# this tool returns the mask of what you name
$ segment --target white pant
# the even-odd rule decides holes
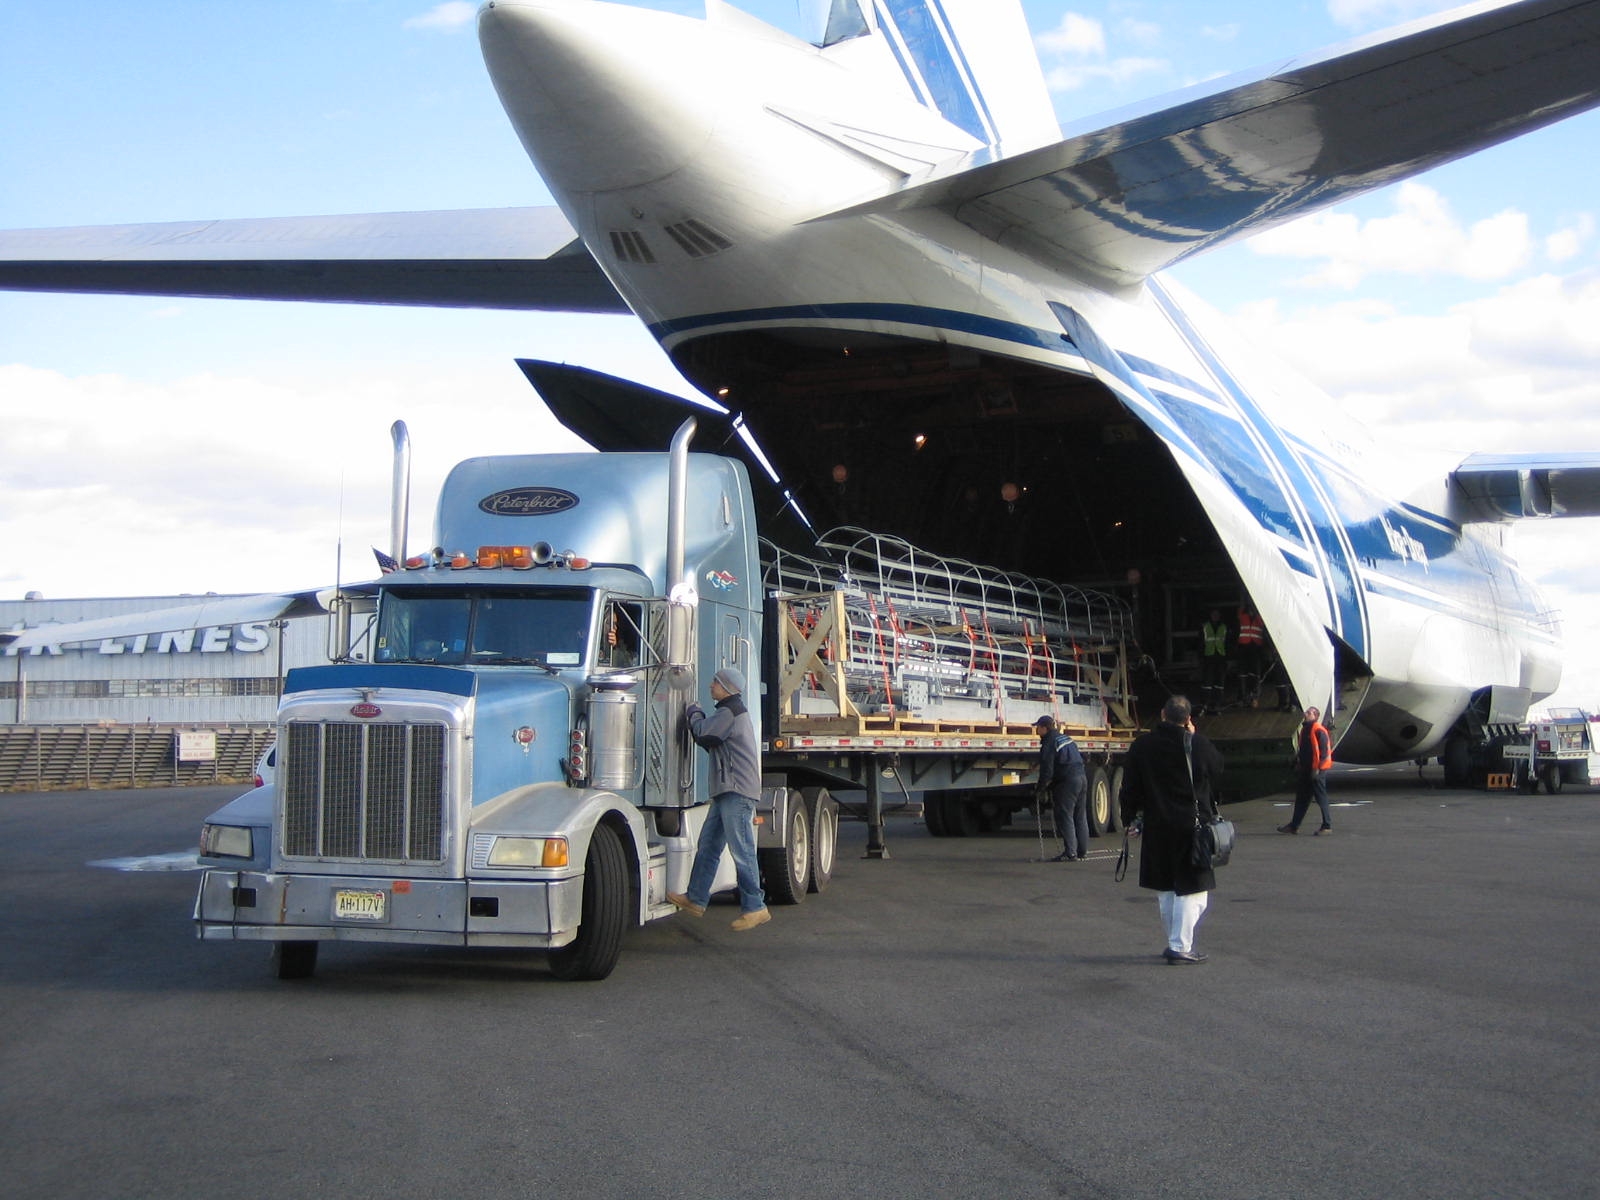
[[[1159,909],[1168,940],[1168,948],[1174,952],[1192,953],[1195,929],[1208,904],[1208,893],[1202,892],[1180,896],[1171,891],[1158,892]]]

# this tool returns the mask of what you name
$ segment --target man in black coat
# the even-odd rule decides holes
[[[1195,732],[1188,699],[1172,695],[1163,706],[1161,723],[1134,741],[1126,759],[1119,806],[1124,826],[1143,819],[1139,886],[1156,891],[1168,943],[1163,955],[1170,965],[1198,964],[1207,958],[1193,950],[1194,930],[1207,906],[1208,892],[1216,886],[1211,867],[1197,868],[1190,862],[1193,837],[1200,813],[1215,814],[1213,787],[1222,770],[1222,758],[1206,737]]]

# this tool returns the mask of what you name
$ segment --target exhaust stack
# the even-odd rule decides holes
[[[391,504],[391,537],[390,556],[401,566],[405,564],[408,520],[411,460],[411,451],[408,430],[403,420],[396,420],[391,427],[393,446],[393,470]]]

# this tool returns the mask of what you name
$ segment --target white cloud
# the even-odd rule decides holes
[[[159,385],[110,374],[75,377],[23,365],[0,366],[0,391],[32,416],[7,435],[7,486],[0,494],[0,542],[11,551],[0,565],[0,596],[41,590],[47,597],[265,591],[321,585],[332,582],[341,540],[345,580],[373,575],[372,546],[387,546],[390,479],[389,415],[404,415],[415,441],[411,543],[421,547],[429,537],[432,498],[452,462],[478,452],[581,449],[581,443],[553,423],[514,367],[501,363],[479,370],[404,368],[273,380],[198,375]],[[461,396],[472,395],[472,421],[462,421]],[[486,447],[483,429],[497,431]]]
[[[1253,251],[1262,255],[1320,260],[1321,266],[1297,282],[1303,286],[1353,289],[1372,273],[1385,272],[1482,280],[1503,280],[1526,265],[1533,258],[1534,244],[1526,214],[1511,208],[1463,228],[1443,195],[1423,184],[1408,180],[1396,190],[1394,215],[1364,220],[1348,212],[1335,211],[1314,214],[1260,234],[1248,241]]]
[[[409,18],[403,22],[403,29],[425,29],[456,30],[469,24],[474,20],[477,6],[467,0],[446,0],[420,16]]]
[[[1052,91],[1075,91],[1097,83],[1124,84],[1145,75],[1159,74],[1169,69],[1169,64],[1163,59],[1124,57],[1102,64],[1063,65],[1048,69],[1045,74],[1047,87]]]
[[[1563,263],[1577,257],[1587,245],[1594,233],[1594,219],[1588,214],[1582,214],[1570,225],[1545,238],[1545,255],[1553,263]]]
[[[1038,36],[1036,40],[1039,49],[1047,53],[1072,57],[1105,57],[1107,50],[1104,28],[1101,21],[1068,11],[1062,18],[1056,29]]]
[[[1368,28],[1384,26],[1445,11],[1457,5],[1457,0],[1328,0],[1328,12],[1335,23],[1348,28]]]
[[[1047,87],[1054,92],[1076,91],[1096,84],[1122,85],[1145,75],[1159,74],[1169,69],[1170,64],[1159,58],[1131,56],[1108,58],[1108,44],[1103,24],[1095,19],[1069,11],[1054,30],[1037,36],[1036,43],[1043,57]],[[1119,33],[1131,40],[1146,42],[1156,40],[1161,28],[1150,23],[1129,20],[1119,26]]]

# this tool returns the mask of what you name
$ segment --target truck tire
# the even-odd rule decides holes
[[[924,791],[922,805],[924,824],[930,836],[937,837],[944,837],[948,835],[944,820],[944,798],[941,793]]]
[[[1125,776],[1124,766],[1119,765],[1111,770],[1111,823],[1108,827],[1108,832],[1113,832],[1120,828],[1121,821],[1120,812],[1120,797]]]
[[[782,905],[800,904],[804,899],[808,889],[812,853],[810,828],[807,806],[799,794],[792,794],[788,809],[785,845],[760,850],[757,854],[767,900]]]
[[[1111,818],[1112,796],[1110,775],[1105,765],[1091,764],[1087,771],[1087,822],[1090,835],[1097,837],[1109,831]]]
[[[812,850],[807,890],[814,893],[821,893],[830,882],[835,862],[839,816],[837,802],[833,800],[826,788],[806,788],[800,793],[804,799],[810,824]]]
[[[974,806],[970,804],[964,794],[957,792],[943,795],[943,823],[946,835],[954,837],[974,837],[980,832],[977,812]]]
[[[320,942],[314,941],[280,941],[273,944],[272,961],[276,977],[281,980],[302,979],[311,977],[315,970]]]
[[[1558,794],[1561,790],[1563,781],[1559,763],[1553,762],[1547,762],[1540,768],[1540,779],[1547,793],[1551,795]]]
[[[567,945],[550,951],[548,957],[550,969],[557,978],[566,981],[599,981],[609,976],[618,961],[623,933],[627,924],[629,892],[627,858],[617,834],[609,825],[599,824],[593,830],[585,864],[581,922],[575,939]]]

